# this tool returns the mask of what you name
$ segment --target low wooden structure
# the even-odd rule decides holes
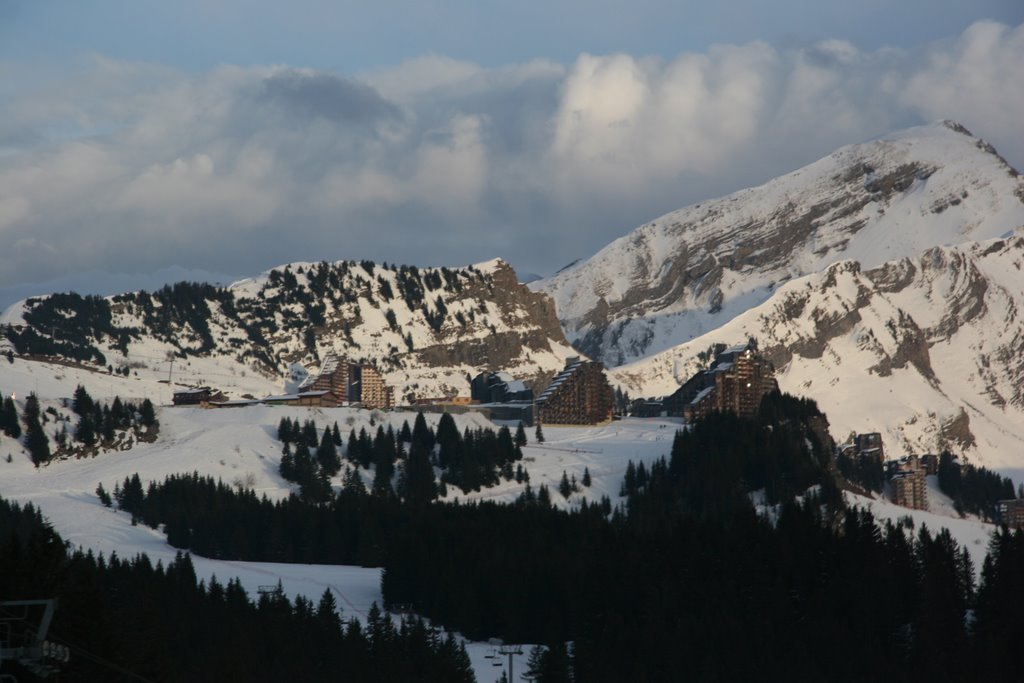
[[[262,402],[268,405],[280,405],[331,408],[341,406],[342,402],[331,390],[319,390],[315,391],[308,391],[292,394],[265,397]]]
[[[172,399],[173,406],[187,406],[191,405],[200,406],[204,406],[212,402],[220,402],[227,399],[222,393],[207,386],[201,387],[185,388],[174,391]]]

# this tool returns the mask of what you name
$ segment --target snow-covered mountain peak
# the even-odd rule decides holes
[[[768,299],[780,283],[820,270],[841,259],[854,259],[868,269],[895,258],[915,256],[933,246],[1001,236],[1024,223],[1024,181],[991,147],[956,123],[947,121],[900,131],[872,141],[847,146],[810,165],[757,187],[673,211],[614,241],[591,258],[572,265],[552,277],[529,285],[554,296],[567,336],[581,350],[612,365],[627,363],[717,328],[740,313]]]

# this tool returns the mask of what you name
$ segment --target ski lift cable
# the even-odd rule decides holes
[[[73,652],[87,659],[139,681],[146,683],[157,683],[152,680],[129,670],[81,647],[73,644],[63,639],[51,634],[51,640],[67,647]]]

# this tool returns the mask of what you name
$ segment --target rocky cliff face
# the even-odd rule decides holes
[[[738,316],[718,330],[656,356],[617,369],[614,376],[636,395],[666,394],[677,386],[673,374],[684,376],[697,369],[701,352],[716,341],[731,343],[753,337],[777,367],[781,389],[815,398],[827,413],[836,433],[880,431],[894,456],[904,452],[936,452],[946,448],[976,456],[987,465],[1015,465],[1024,445],[1024,322],[1024,231],[1010,237],[950,247],[932,247],[915,258],[903,258],[866,269],[853,260],[830,265],[824,272],[797,279],[780,288],[767,302]]]
[[[871,268],[893,259],[916,256],[932,246],[996,237],[1024,224],[1024,182],[991,147],[955,123],[943,122],[841,149],[818,162],[759,187],[675,211],[633,231],[592,257],[530,287],[553,295],[567,335],[576,348],[611,365],[624,364],[688,340],[720,326],[742,312],[769,299],[783,283],[849,258]]]
[[[221,371],[260,373],[273,383],[297,363],[312,369],[327,351],[378,365],[400,399],[468,392],[467,376],[485,369],[503,369],[523,379],[540,381],[562,367],[564,358],[573,353],[562,333],[551,298],[520,285],[510,265],[497,260],[465,268],[423,268],[350,262],[289,264],[223,289],[185,282],[153,293],[129,293],[107,298],[60,295],[31,299],[19,305],[24,328],[9,330],[8,336],[20,353],[60,357],[101,366],[128,367],[131,363],[171,353],[191,368],[191,359],[218,359]]]

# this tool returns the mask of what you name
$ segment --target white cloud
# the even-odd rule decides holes
[[[685,172],[715,174],[740,147],[755,135],[763,115],[770,83],[775,79],[778,55],[768,46],[757,43],[742,47],[718,46],[708,54],[685,54],[668,63],[637,59],[623,54],[609,57],[581,56],[566,79],[557,119],[552,149],[562,178],[572,179],[575,188],[589,187],[619,194],[632,193]]]
[[[445,129],[431,132],[426,135],[424,144],[418,149],[417,169],[409,184],[410,192],[416,193],[426,202],[445,210],[454,205],[472,206],[479,198],[486,183],[487,167],[486,150],[481,137],[485,119],[479,116],[459,114],[453,117]]]
[[[995,144],[1003,155],[1020,163],[1024,158],[1024,137],[1022,130],[1024,115],[1024,25],[1013,28],[990,21],[974,23],[951,45],[936,46],[929,50],[926,65],[908,78],[901,100],[905,105],[916,109],[929,118],[949,118],[958,120],[977,134],[982,134]]]
[[[719,46],[667,60],[626,55],[581,55],[568,67],[542,60],[492,69],[433,55],[355,78],[306,69],[221,67],[199,75],[96,57],[66,78],[51,77],[3,92],[0,114],[0,250],[18,256],[0,259],[0,286],[91,269],[131,272],[174,265],[243,274],[291,259],[371,258],[414,263],[464,263],[500,254],[528,270],[547,271],[595,251],[616,236],[664,211],[762,181],[827,154],[837,147],[921,122],[952,117],[993,142],[1011,163],[1024,163],[1024,90],[1015,86],[1024,70],[1024,28],[980,21],[954,39],[909,52],[890,49],[864,51],[849,42],[830,40],[799,50],[781,50],[761,42]]]

